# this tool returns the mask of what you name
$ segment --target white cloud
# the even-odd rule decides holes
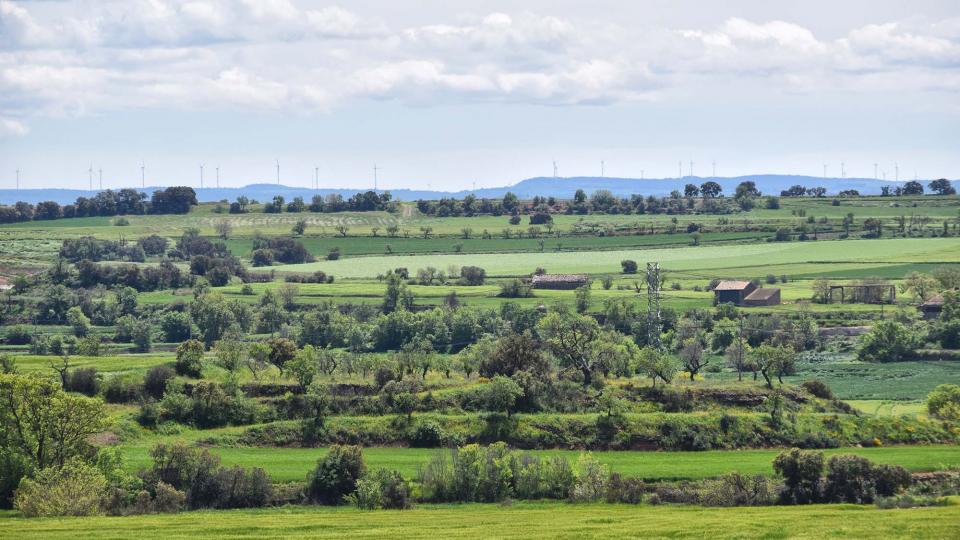
[[[830,86],[861,94],[891,89],[957,93],[960,58],[960,19],[928,23],[881,22],[852,29],[841,38],[829,40],[794,22],[730,18],[713,28],[638,32],[627,23],[563,18],[526,12],[494,13],[395,29],[335,5],[307,9],[290,0],[197,1],[139,0],[85,4],[86,11],[47,9],[0,0],[0,115],[5,133],[24,132],[29,117],[139,108],[180,109],[227,107],[297,111],[326,111],[356,99],[398,100],[418,105],[464,101],[498,101],[549,105],[613,103],[716,91],[732,81],[752,80],[755,87],[807,93]]]
[[[24,136],[29,132],[29,128],[23,123],[14,119],[0,117],[0,137],[9,136]]]

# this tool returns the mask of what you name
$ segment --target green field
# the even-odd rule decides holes
[[[781,450],[775,449],[757,450],[682,452],[635,452],[625,451],[611,452],[597,451],[591,453],[612,470],[627,476],[637,476],[649,481],[670,480],[691,480],[714,477],[734,471],[750,474],[772,475],[771,462]],[[326,448],[269,448],[215,447],[210,450],[220,456],[223,464],[263,468],[277,482],[302,481],[316,464],[317,459],[326,454]],[[864,456],[878,463],[896,464],[917,472],[935,470],[946,467],[960,467],[960,447],[944,445],[925,446],[897,446],[873,448],[847,448],[826,450],[825,454],[850,453]],[[398,470],[407,478],[415,479],[419,469],[436,453],[445,450],[405,448],[366,448],[363,453],[369,468],[381,467]],[[126,465],[132,470],[149,467],[151,463],[146,446],[123,446]],[[539,456],[560,455],[575,461],[580,451],[549,450],[529,452]]]
[[[808,379],[815,378],[827,383],[837,397],[847,400],[922,400],[933,388],[940,384],[960,380],[960,362],[941,361],[901,362],[881,364],[866,363],[848,359],[841,359],[836,361],[817,363],[802,362],[797,365],[798,374],[784,379],[796,384]]]
[[[577,273],[600,274],[619,272],[621,260],[632,259],[643,265],[647,261],[658,261],[667,272],[674,271],[699,272],[709,270],[711,276],[743,276],[741,268],[777,265],[816,264],[822,272],[827,264],[857,262],[869,265],[873,263],[955,263],[960,262],[960,243],[955,239],[883,239],[877,240],[796,242],[650,249],[646,250],[618,250],[571,253],[546,252],[542,253],[518,253],[505,257],[495,254],[460,254],[396,256],[375,256],[279,266],[273,268],[279,272],[310,272],[318,270],[343,278],[371,278],[400,266],[416,269],[432,266],[443,270],[452,265],[459,266],[474,265],[484,267],[490,276],[512,276],[527,275],[540,266],[552,273]]]
[[[273,538],[277,537],[318,538],[687,538],[951,538],[960,537],[960,507],[955,503],[949,506],[903,510],[880,510],[871,506],[821,505],[782,507],[705,508],[693,506],[572,505],[560,502],[523,502],[506,506],[490,504],[422,505],[412,510],[365,512],[343,507],[335,508],[292,506],[260,510],[187,512],[176,515],[84,518],[0,519],[0,536],[8,538],[81,538],[98,539],[159,537],[166,538]]]

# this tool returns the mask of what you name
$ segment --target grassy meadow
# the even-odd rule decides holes
[[[949,506],[900,510],[886,510],[854,505],[820,505],[775,507],[706,508],[694,506],[571,505],[560,502],[519,502],[508,505],[476,504],[454,505],[423,505],[411,510],[366,512],[347,507],[331,508],[294,506],[254,510],[201,511],[169,515],[82,518],[4,519],[0,516],[0,536],[45,539],[72,538],[107,539],[136,537],[191,538],[262,538],[285,537],[308,538],[632,538],[867,538],[955,538],[960,535],[960,506],[955,501]]]

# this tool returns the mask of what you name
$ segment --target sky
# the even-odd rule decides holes
[[[507,185],[534,176],[570,176],[674,177],[680,174],[731,176],[766,173],[822,175],[895,179],[960,177],[960,1],[808,0],[497,1],[363,0],[335,3],[292,0],[182,1],[162,0],[0,1],[0,188],[14,187],[18,168],[22,187],[87,187],[91,173],[96,187],[140,186],[142,164],[147,185],[199,185],[202,165],[205,185],[235,186],[276,181],[278,161],[282,184],[310,187],[317,174],[320,187],[372,188],[376,164],[379,188],[425,188],[453,190]]]

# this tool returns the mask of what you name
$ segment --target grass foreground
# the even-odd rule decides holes
[[[870,505],[819,505],[784,507],[706,508],[695,506],[575,505],[559,502],[537,502],[512,504],[422,505],[411,510],[366,512],[346,507],[335,508],[296,506],[254,510],[185,512],[181,514],[86,518],[0,519],[0,538],[87,538],[91,539],[140,538],[392,538],[713,538],[960,538],[960,508],[955,497],[949,506],[910,509],[882,510]]]

